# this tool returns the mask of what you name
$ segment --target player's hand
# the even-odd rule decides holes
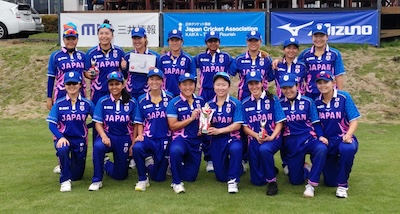
[[[135,142],[145,141],[144,140],[144,136],[140,134],[135,138]]]
[[[281,60],[275,59],[272,63],[272,68],[273,70],[277,69],[278,64],[282,61]]]
[[[121,60],[121,68],[125,70],[127,67],[127,60],[126,62],[125,58],[122,57]]]
[[[217,135],[222,134],[221,129],[219,129],[214,127],[210,127],[210,129],[209,127],[207,131],[209,132],[206,134],[211,135]]]
[[[345,134],[343,137],[343,142],[348,143],[352,143],[352,135]]]
[[[111,146],[111,142],[109,138],[106,136],[104,137],[102,137],[102,143],[108,147],[110,147]]]
[[[133,144],[134,146],[133,142],[132,144],[129,148],[129,157],[132,157],[133,155]]]
[[[328,145],[329,142],[328,139],[323,136],[320,136],[319,139],[323,144]]]
[[[192,112],[191,117],[189,117],[193,120],[192,121],[197,119],[199,116],[201,112],[201,110],[199,109],[194,109]]]
[[[70,144],[68,140],[64,137],[61,138],[57,141],[56,148],[61,148],[65,146],[69,146]]]
[[[47,98],[46,102],[46,106],[48,110],[51,110],[53,103],[53,102],[52,98]]]

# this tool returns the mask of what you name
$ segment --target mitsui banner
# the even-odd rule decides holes
[[[318,23],[322,23],[328,27],[329,43],[356,43],[365,44],[365,43],[377,46],[379,41],[378,10],[369,10],[365,11],[328,12],[301,13],[279,12],[271,12],[271,45],[282,45],[284,40],[291,37],[295,37],[302,44],[312,44],[311,33],[312,26]]]
[[[238,12],[216,13],[206,13],[164,13],[164,45],[167,46],[167,40],[168,32],[174,29],[182,30],[185,46],[205,46],[205,34],[211,30],[220,32],[221,38],[221,46],[246,46],[246,34],[253,30],[260,31],[264,37],[265,31],[265,12]],[[265,44],[265,40],[263,40],[263,44]]]
[[[79,38],[78,47],[89,47],[97,45],[99,42],[97,34],[97,29],[99,25],[103,23],[104,19],[108,19],[112,25],[114,30],[114,37],[113,44],[123,47],[132,47],[131,32],[132,28],[140,26],[146,29],[149,47],[159,47],[159,13],[60,13],[60,21],[61,27],[59,27],[60,35],[62,35],[63,29],[63,25],[69,22],[71,22],[75,24],[79,33]],[[60,44],[64,45],[61,37]]]

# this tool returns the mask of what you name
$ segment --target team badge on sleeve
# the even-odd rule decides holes
[[[82,106],[81,104],[80,109],[82,111],[86,110],[85,109],[85,106]]]
[[[128,112],[129,110],[129,103],[125,103],[127,104],[124,104],[124,108],[125,112]]]
[[[304,105],[299,105],[299,109],[302,110],[304,110]]]
[[[334,105],[335,108],[338,108],[339,106],[339,102],[335,102]]]
[[[264,58],[260,58],[260,63],[259,61],[260,65],[260,66],[264,66]]]
[[[224,62],[224,57],[221,53],[221,55],[219,55],[219,62],[222,63]]]

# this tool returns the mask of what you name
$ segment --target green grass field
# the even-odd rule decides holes
[[[400,175],[398,169],[400,162],[398,157],[400,132],[400,125],[394,125],[386,124],[376,125],[361,123],[356,134],[360,143],[350,180],[349,199],[339,199],[335,197],[335,188],[329,188],[322,185],[316,189],[316,197],[307,200],[301,196],[305,186],[293,186],[289,184],[288,179],[281,171],[278,175],[279,192],[278,196],[270,197],[265,195],[265,187],[259,187],[251,185],[249,179],[249,173],[245,173],[239,186],[239,193],[234,195],[228,194],[226,184],[215,181],[214,174],[205,172],[204,161],[201,166],[198,180],[192,183],[186,182],[185,186],[188,191],[184,194],[175,194],[169,186],[171,182],[171,177],[167,177],[167,182],[151,182],[151,186],[144,192],[134,192],[134,185],[137,180],[136,170],[130,170],[129,178],[124,181],[115,181],[105,176],[103,188],[97,192],[89,192],[87,189],[91,182],[93,166],[91,160],[91,145],[88,152],[87,166],[83,180],[74,182],[72,192],[66,193],[59,192],[59,175],[53,174],[52,170],[56,163],[55,152],[47,124],[44,119],[22,120],[0,119],[0,195],[0,213],[180,213],[399,213],[398,197],[400,193],[398,183]],[[280,166],[279,154],[276,154],[277,166]]]

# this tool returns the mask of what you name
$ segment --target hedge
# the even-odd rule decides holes
[[[58,33],[58,15],[41,15],[42,21],[43,26],[44,24],[44,32],[49,33]]]

